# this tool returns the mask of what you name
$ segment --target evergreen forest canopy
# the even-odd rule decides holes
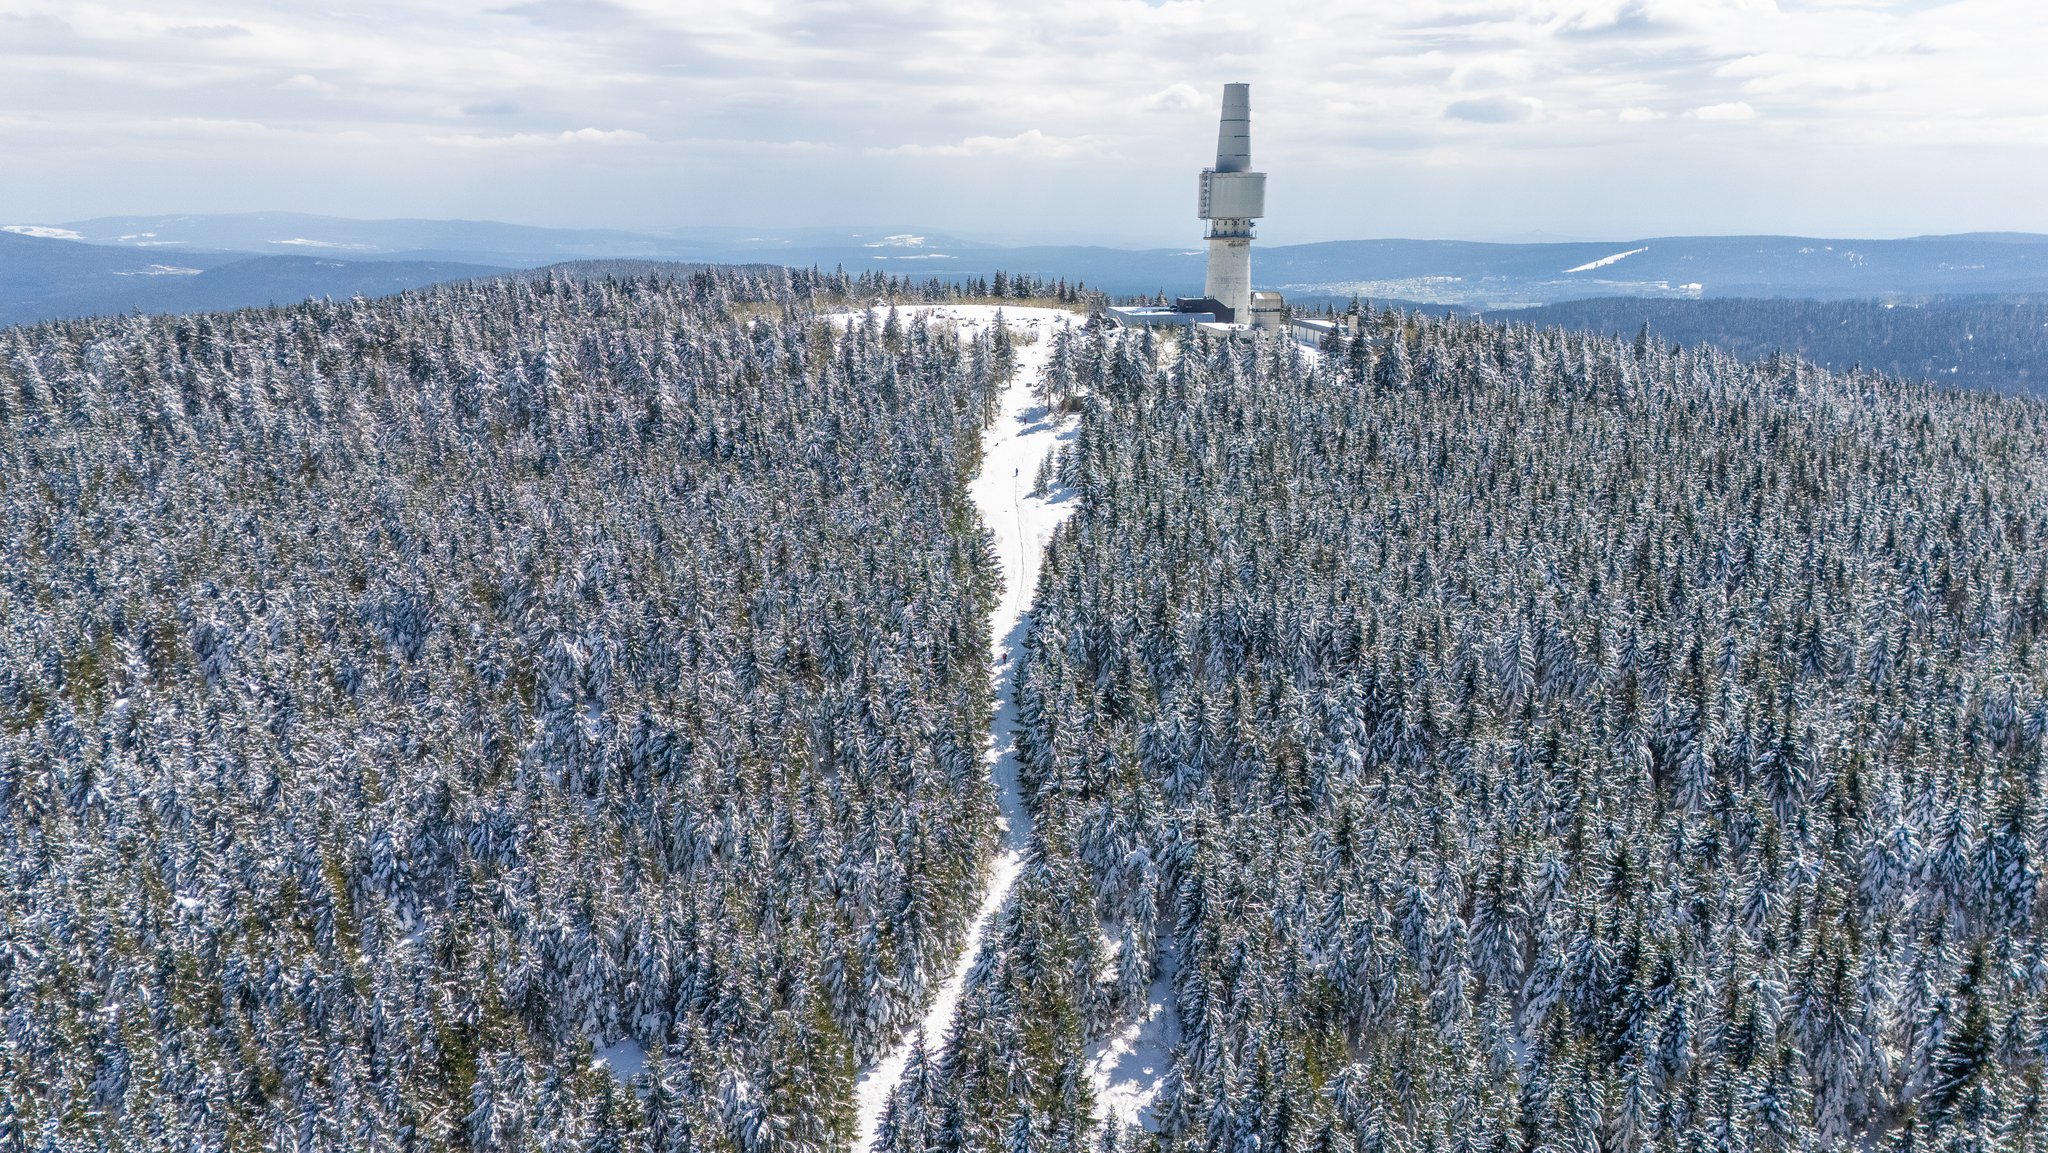
[[[1661,340],[1688,345],[1708,342],[1742,359],[1759,359],[1778,353],[1796,355],[1820,366],[1846,370],[1859,366],[1902,378],[1931,380],[1947,386],[1980,388],[2015,394],[2048,395],[2048,300],[2034,297],[1999,298],[1943,297],[1912,303],[1741,298],[1697,300],[1595,299],[1489,314],[1498,321],[1541,327],[1553,326],[1632,335],[1645,325]]]
[[[1094,384],[1060,473],[1082,503],[1049,550],[1018,691],[1037,854],[945,1062],[897,1099],[899,1148],[965,1145],[1066,1143],[1086,1125],[1085,1044],[1129,1022],[1164,971],[1183,1034],[1158,1104],[1161,1149],[1208,1151],[2040,1149],[2048,997],[2041,900],[2043,727],[2048,725],[2048,405],[1823,372],[1788,358],[1747,365],[1713,352],[1380,312],[1312,359],[1286,344],[1191,340],[1160,364],[1157,345],[1133,339],[1091,345],[1075,375]]]
[[[1054,477],[1080,505],[1048,551],[1017,686],[1032,852],[941,1051],[918,1054],[883,1120],[893,1150],[1413,1153],[1460,1150],[2040,1149],[2048,999],[2041,888],[2048,560],[2048,405],[1696,349],[1372,311],[1359,335],[1312,354],[1278,341],[1077,333],[1056,338],[1040,395],[1082,416]],[[94,1147],[793,1150],[845,1148],[854,1074],[910,1021],[958,944],[995,826],[986,770],[990,610],[1001,578],[965,487],[1015,354],[1008,341],[893,317],[835,331],[820,316],[853,300],[946,298],[962,289],[811,273],[698,271],[685,277],[543,278],[198,318],[76,322],[0,332],[0,734],[0,1151]],[[1099,1127],[1085,1051],[1139,1015],[1159,975],[1182,1028],[1149,1135]],[[591,1058],[631,1043],[648,1069],[624,1082]],[[1081,299],[1077,288],[1005,280],[1002,296]]]
[[[851,1074],[917,1006],[968,910],[994,807],[979,758],[989,717],[987,616],[1000,579],[964,491],[1011,349],[892,320],[833,335],[814,304],[939,289],[778,271],[768,278],[700,272],[685,279],[504,281],[394,298],[199,317],[64,323],[0,332],[0,848],[9,897],[0,912],[0,1153],[43,1148],[581,1148],[609,1135],[665,1148],[825,1148],[845,1136]],[[625,1041],[666,1056],[645,1104],[590,1062],[592,1047]]]

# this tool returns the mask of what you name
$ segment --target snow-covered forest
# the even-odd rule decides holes
[[[1315,351],[1273,339],[1156,336],[865,308],[877,299],[1085,303],[1083,289],[1010,277],[955,287],[780,270],[661,272],[619,267],[451,286],[398,297],[175,319],[134,317],[0,330],[0,1153],[78,1148],[595,1150],[824,1153],[868,1134],[888,1153],[1578,1153],[2048,1149],[2043,742],[2048,710],[2048,404],[1823,372],[1804,363],[1382,311]],[[1023,595],[1036,594],[1016,633],[1014,713],[990,687]]]
[[[779,271],[663,278],[506,281],[365,301],[186,318],[76,322],[0,332],[0,905],[0,1153],[51,1147],[221,1149],[829,1149],[850,1139],[852,1078],[915,1014],[971,915],[996,813],[981,754],[992,709],[986,624],[1002,580],[965,488],[1015,350],[1004,329],[971,338],[884,312],[840,335],[815,310],[875,292],[949,291]],[[1017,296],[1060,291],[1017,279]]]
[[[1167,358],[1143,336],[1073,345],[1053,368],[1086,383],[1085,418],[1060,470],[1082,504],[1047,554],[1019,694],[1024,782],[1036,819],[1032,858],[944,1057],[909,1080],[893,1117],[898,1149],[1066,1149],[1158,1141],[1160,1149],[1218,1151],[2040,1149],[2048,1003],[2042,908],[2044,691],[2048,676],[2048,406],[1636,343],[1382,313],[1317,353],[1280,344],[1192,337]],[[1178,1035],[1151,1085],[1109,1085],[1092,1057],[1120,1033],[1142,1045]],[[1090,1127],[1129,1103],[1157,1137]]]
[[[2038,297],[1948,297],[1908,302],[1718,298],[1696,300],[1602,299],[1565,302],[1521,311],[1488,314],[1491,319],[1519,324],[1633,334],[1645,323],[1665,341],[1713,344],[1745,360],[1789,352],[1824,367],[1877,369],[1891,375],[2018,394],[2048,395],[2048,301]]]

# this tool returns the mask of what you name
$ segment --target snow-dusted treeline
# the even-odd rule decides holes
[[[1165,365],[1137,337],[1068,348],[1069,369],[1089,382],[1083,424],[1062,465],[1082,504],[1047,553],[1019,689],[1023,782],[1035,813],[1034,847],[1000,935],[968,991],[947,1057],[914,1070],[897,1105],[896,1148],[1023,1150],[1095,1147],[1094,1117],[1138,1114],[1161,1149],[1245,1152],[1466,1150],[2040,1149],[2048,1026],[2042,779],[2048,661],[2048,406],[1636,343],[1380,313],[1317,356],[1284,344],[1190,337]],[[1111,1081],[1153,1059],[1142,1046],[1177,1037],[1152,1084]]]
[[[975,904],[996,810],[980,757],[990,713],[988,619],[1002,580],[965,489],[1013,353],[1003,340],[879,317],[840,335],[808,309],[874,285],[780,270],[772,274],[496,282],[365,301],[188,318],[65,323],[0,332],[0,1153],[49,1148],[825,1150],[851,1137],[851,1079],[925,1000]]]

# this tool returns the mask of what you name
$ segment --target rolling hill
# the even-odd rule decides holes
[[[293,303],[313,297],[378,296],[437,282],[494,274],[503,268],[441,260],[346,261],[314,256],[254,256],[244,253],[179,247],[175,250],[104,246],[0,231],[0,325],[129,312],[174,313]]]
[[[1258,247],[1253,266],[1257,284],[1295,294],[1359,296],[1496,309],[1595,297],[1632,296],[1672,298],[1765,297],[1844,299],[2048,292],[2048,236],[2012,232],[1881,240],[1774,236],[1641,238],[1583,242],[1511,243],[1400,239],[1348,240]],[[1186,247],[1134,249],[1079,245],[1000,245],[904,225],[770,230],[680,228],[654,232],[548,228],[480,221],[354,220],[288,212],[229,215],[134,216],[77,221],[44,230],[97,245],[177,254],[180,261],[199,251],[315,256],[330,260],[476,264],[497,267],[536,267],[572,259],[619,258],[738,264],[764,263],[961,278],[1007,271],[1078,280],[1114,294],[1191,292],[1201,282],[1205,257],[1192,227]]]

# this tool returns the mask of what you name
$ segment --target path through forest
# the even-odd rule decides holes
[[[1037,308],[1003,308],[1004,321],[1018,338],[1017,373],[1004,392],[1000,414],[984,435],[982,467],[969,490],[982,519],[994,535],[1005,585],[990,625],[995,644],[992,677],[997,706],[986,756],[999,794],[999,852],[986,871],[981,901],[953,966],[918,1022],[858,1077],[855,1153],[869,1153],[885,1107],[919,1039],[936,1061],[975,958],[1018,877],[1033,823],[1021,795],[1012,734],[1017,724],[1012,685],[1043,552],[1055,528],[1072,510],[1071,497],[1056,489],[1043,498],[1029,495],[1041,461],[1072,433],[1074,420],[1055,421],[1033,397],[1033,388],[1049,356],[1052,332],[1078,318],[1061,310]],[[966,338],[994,323],[993,306],[933,305],[899,307],[903,320],[919,312],[956,323]]]

